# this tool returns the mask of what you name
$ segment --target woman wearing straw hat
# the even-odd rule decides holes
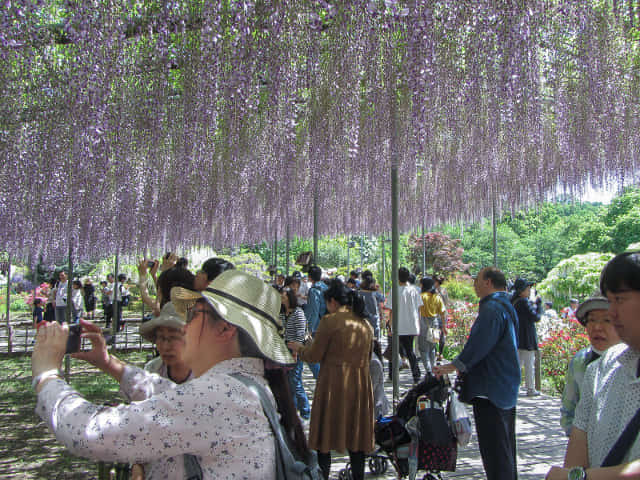
[[[185,479],[189,470],[189,458],[196,458],[204,479],[232,478],[275,479],[276,465],[274,436],[257,394],[234,376],[239,374],[265,387],[282,415],[282,422],[299,454],[307,454],[303,431],[293,406],[284,371],[276,366],[294,362],[279,333],[282,327],[278,318],[280,298],[277,292],[257,278],[235,270],[222,273],[203,293],[175,287],[170,295],[177,312],[186,316],[184,362],[191,367],[195,379],[180,385],[126,364],[109,355],[99,327],[84,321],[84,336],[92,342],[93,350],[76,354],[76,358],[87,360],[119,381],[123,390],[147,389],[153,394],[143,401],[111,408],[95,405],[87,401],[60,378],[58,371],[64,354],[68,331],[66,325],[48,324],[40,329],[32,358],[34,386],[38,395],[37,411],[64,444],[75,454],[98,460],[149,464],[148,478]]]
[[[338,279],[332,281],[324,296],[329,314],[322,318],[312,342],[306,345],[296,342],[287,343],[305,362],[320,362],[320,369],[312,406],[309,439],[309,446],[318,451],[318,461],[326,480],[330,476],[331,450],[349,453],[353,480],[364,479],[364,455],[374,449],[374,405],[373,390],[370,373],[370,362],[373,345],[373,329],[365,316],[365,303],[359,293],[349,289]]]

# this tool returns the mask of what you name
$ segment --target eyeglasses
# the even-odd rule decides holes
[[[198,309],[192,308],[187,311],[186,324],[188,324],[194,319],[197,314],[201,313],[206,314],[210,314],[210,311],[205,309]]]
[[[169,345],[173,345],[178,343],[184,341],[183,337],[176,336],[168,337],[162,336],[158,336],[157,335],[155,344],[165,343]]]

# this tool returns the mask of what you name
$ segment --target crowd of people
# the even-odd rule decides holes
[[[77,311],[73,297],[71,309],[93,348],[74,354],[120,381],[121,395],[131,403],[108,409],[91,404],[62,380],[58,374],[68,327],[61,322],[67,306],[66,273],[59,274],[57,288],[53,288],[33,355],[34,388],[38,394],[37,411],[64,444],[75,453],[99,460],[131,463],[133,478],[187,478],[196,469],[203,478],[275,478],[274,436],[257,394],[234,376],[239,374],[265,386],[298,455],[307,459],[313,450],[324,478],[329,478],[332,451],[349,452],[353,479],[364,478],[365,455],[373,450],[375,420],[391,412],[384,390],[385,377],[391,378],[395,361],[406,361],[416,385],[424,376],[456,374],[461,380],[460,398],[472,406],[483,465],[488,479],[517,479],[516,408],[524,369],[524,396],[540,396],[534,382],[535,355],[538,345],[536,326],[550,308],[530,293],[533,283],[519,277],[509,288],[504,273],[493,267],[482,268],[473,282],[480,301],[477,316],[462,352],[448,363],[440,362],[446,340],[448,300],[442,277],[426,276],[419,280],[404,266],[398,270],[399,287],[397,305],[383,295],[371,272],[352,271],[348,279],[324,277],[321,268],[311,265],[306,276],[296,271],[292,276],[276,275],[270,284],[235,269],[232,263],[218,258],[208,259],[195,274],[172,253],[159,262],[143,260],[138,265],[140,295],[153,316],[140,325],[140,334],[153,343],[159,355],[141,369],[126,365],[109,352],[101,328]],[[562,312],[584,324],[591,346],[577,354],[568,367],[561,423],[570,439],[564,466],[550,469],[547,479],[623,478],[618,472],[640,472],[635,462],[640,446],[634,436],[612,464],[607,454],[640,406],[640,382],[626,370],[640,357],[640,342],[634,336],[640,329],[640,252],[616,256],[601,273],[601,294]],[[112,277],[101,285],[103,307],[121,303],[126,291],[114,292]],[[400,343],[400,357],[382,353],[381,336],[391,336],[395,326]],[[316,380],[311,403],[302,376],[305,363]],[[87,283],[76,282],[74,296],[86,299]],[[95,289],[88,288],[94,303],[85,304],[86,313],[95,310]],[[383,356],[388,356],[388,376],[383,373]],[[148,293],[150,281],[155,285],[156,296]]]

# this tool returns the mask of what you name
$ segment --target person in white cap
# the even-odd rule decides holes
[[[577,352],[570,362],[567,370],[562,398],[560,423],[567,436],[570,435],[575,414],[575,410],[580,398],[580,388],[588,365],[599,358],[610,347],[619,343],[620,339],[608,315],[609,302],[605,297],[590,297],[580,305],[576,312],[577,319],[586,329],[590,344],[589,346]]]
[[[60,378],[59,369],[65,352],[68,330],[66,325],[48,324],[40,328],[32,357],[33,384],[38,396],[36,411],[63,444],[76,455],[108,462],[148,463],[146,478],[186,479],[191,458],[198,464],[202,479],[274,479],[276,475],[276,441],[257,392],[237,377],[243,377],[259,385],[281,413],[281,421],[293,447],[301,455],[309,455],[301,425],[291,399],[283,366],[294,364],[293,359],[281,336],[282,325],[279,319],[280,297],[276,291],[257,278],[235,270],[229,270],[217,277],[205,291],[198,292],[176,287],[171,291],[171,300],[177,312],[185,318],[185,345],[183,359],[191,369],[195,378],[181,385],[122,362],[109,354],[99,327],[83,320],[84,336],[92,342],[92,351],[74,354],[75,358],[84,359],[114,377],[125,391],[145,390],[152,393],[146,400],[116,407],[95,406]]]

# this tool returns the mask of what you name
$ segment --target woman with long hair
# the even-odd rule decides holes
[[[147,478],[185,479],[195,461],[203,479],[276,479],[276,441],[259,396],[245,381],[251,381],[263,389],[268,398],[278,409],[291,444],[302,455],[308,454],[303,430],[294,408],[283,366],[295,363],[279,333],[282,327],[278,319],[281,301],[278,293],[259,279],[242,272],[230,270],[217,277],[206,291],[198,292],[177,287],[171,291],[171,301],[185,321],[183,358],[196,377],[180,385],[120,361],[108,352],[100,327],[83,320],[83,335],[91,341],[93,350],[74,354],[75,358],[83,359],[114,377],[129,395],[144,390],[146,400],[116,407],[97,406],[86,400],[60,377],[59,370],[64,355],[68,332],[67,325],[48,324],[40,328],[32,357],[33,384],[38,396],[36,411],[64,445],[77,455],[95,460],[148,464]]]
[[[374,449],[374,401],[370,370],[370,361],[372,353],[373,329],[366,318],[365,305],[359,293],[348,288],[339,280],[333,280],[324,294],[328,312],[321,320],[312,342],[306,345],[296,342],[288,343],[289,347],[304,361],[321,363],[312,406],[309,439],[309,447],[318,451],[318,461],[326,480],[330,476],[331,450],[342,452],[348,451],[354,480],[364,479],[364,454]]]

